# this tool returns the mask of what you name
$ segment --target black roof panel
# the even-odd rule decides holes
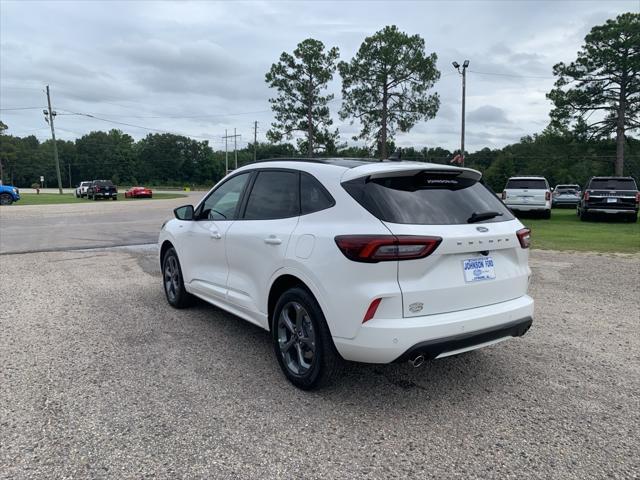
[[[267,159],[257,160],[257,163],[283,161],[292,161],[303,162],[320,163],[348,168],[354,168],[363,165],[374,163],[379,163],[379,160],[375,159],[353,158],[269,158]]]

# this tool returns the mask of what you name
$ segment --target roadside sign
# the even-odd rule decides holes
[[[40,182],[44,182],[44,176],[40,176]]]

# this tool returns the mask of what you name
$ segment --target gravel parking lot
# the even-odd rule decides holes
[[[0,478],[416,478],[638,478],[640,471],[638,436],[640,429],[640,258],[532,251],[533,295],[538,304],[533,328],[525,337],[462,356],[436,361],[416,370],[406,364],[385,366],[350,365],[344,377],[328,389],[305,394],[286,383],[273,357],[268,334],[204,303],[183,311],[172,310],[164,300],[154,249],[123,248],[0,256],[4,277],[0,285]]]

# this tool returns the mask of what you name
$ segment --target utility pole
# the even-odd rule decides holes
[[[460,65],[454,61],[453,65],[458,71],[462,76],[462,108],[461,131],[461,148],[460,152],[461,160],[461,164],[464,168],[465,160],[464,150],[465,140],[465,114],[466,92],[466,70],[469,65],[469,60],[464,60],[462,67],[462,71],[460,71]]]
[[[54,126],[54,117],[58,114],[52,110],[49,87],[47,84],[46,88],[46,92],[48,105],[48,110],[44,110],[45,119],[50,125],[53,144],[54,160],[55,158],[56,169],[59,194],[63,194],[61,174],[58,153],[56,140]]]
[[[234,170],[237,170],[238,167],[237,162],[237,139],[236,128],[234,128],[234,149],[235,165]]]
[[[71,168],[71,165],[69,162],[68,166],[69,184],[69,188],[71,189],[73,188],[72,185]]]
[[[234,127],[234,135],[228,135],[226,129],[224,138],[225,142],[225,169],[226,167],[225,175],[229,173],[228,164],[228,139],[233,138],[234,140],[234,145],[235,165],[235,169],[237,169],[237,145],[236,138],[242,135],[236,134],[236,130]]]
[[[254,121],[254,153],[253,151],[254,155],[253,161],[256,162],[257,160],[257,128],[258,122],[256,121]]]

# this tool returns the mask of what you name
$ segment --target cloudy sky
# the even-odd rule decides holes
[[[442,76],[434,89],[441,95],[441,106],[436,119],[416,125],[409,133],[398,133],[397,142],[400,146],[440,146],[454,150],[459,145],[461,80],[450,63],[470,59],[467,81],[467,150],[502,146],[546,127],[550,105],[544,94],[553,86],[552,66],[559,61],[572,61],[591,27],[627,11],[639,11],[639,1],[407,1],[279,1],[257,2],[212,1],[178,2],[122,1],[0,1],[0,119],[10,127],[8,133],[23,136],[33,134],[44,140],[50,135],[40,109],[46,105],[43,85],[50,84],[54,108],[58,113],[56,128],[59,138],[72,139],[90,131],[119,128],[139,139],[149,133],[169,131],[209,140],[215,148],[223,147],[222,134],[235,128],[242,135],[239,146],[253,140],[253,121],[258,121],[258,140],[263,140],[272,120],[267,99],[271,94],[264,81],[265,73],[283,50],[290,51],[304,38],[312,37],[339,48],[343,61],[352,58],[364,38],[385,26],[393,23],[409,34],[419,34],[425,39],[428,52],[436,52]],[[330,105],[343,141],[350,141],[358,126],[338,120],[340,85],[338,74],[328,89],[339,98]],[[105,120],[69,114],[73,112],[90,114]]]

